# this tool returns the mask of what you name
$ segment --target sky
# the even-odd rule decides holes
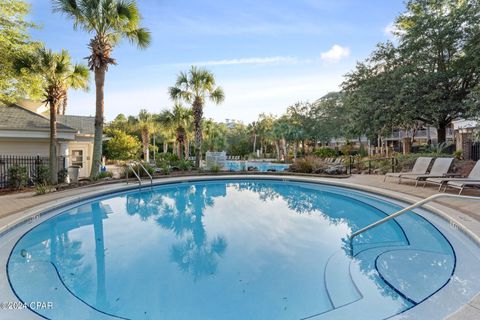
[[[232,119],[247,123],[255,120],[260,113],[283,114],[288,106],[298,101],[314,101],[329,92],[339,89],[344,75],[353,69],[357,61],[365,59],[374,49],[376,44],[391,38],[392,21],[404,10],[404,0],[222,0],[137,0],[143,18],[142,25],[151,31],[152,43],[146,50],[140,50],[126,41],[114,49],[113,56],[119,64],[110,67],[107,74],[105,90],[105,115],[107,121],[113,120],[118,114],[135,115],[143,108],[151,112],[157,112],[174,106],[168,95],[168,88],[173,85],[179,72],[188,70],[191,65],[203,66],[214,73],[217,83],[224,89],[226,100],[219,106],[206,102],[204,115],[217,121]],[[58,13],[53,13],[51,0],[30,0],[32,4],[31,20],[42,27],[32,32],[32,37],[45,43],[47,47],[57,51],[67,48],[75,62],[86,63],[85,57],[89,55],[87,45],[92,35],[80,30],[74,31],[72,21]],[[92,76],[89,92],[70,91],[67,113],[77,115],[95,115],[95,90]]]

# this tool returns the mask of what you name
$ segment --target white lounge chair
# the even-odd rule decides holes
[[[427,178],[425,183],[429,183],[439,185],[439,192],[443,187],[447,188],[447,183],[450,182],[458,182],[458,185],[462,185],[461,182],[480,182],[480,160],[478,160],[472,169],[469,174],[466,178],[457,178],[453,177],[447,178]]]
[[[424,181],[428,178],[438,178],[447,177],[449,171],[454,159],[452,158],[437,158],[434,162],[432,168],[428,174],[406,174],[401,176],[400,179],[416,180],[415,188],[417,187],[419,181]]]
[[[413,167],[411,171],[410,172],[390,173],[385,174],[384,181],[385,183],[388,176],[389,177],[399,178],[399,183],[401,183],[401,179],[403,175],[410,174],[426,174],[430,165],[432,158],[430,157],[420,157],[418,158],[417,158]]]

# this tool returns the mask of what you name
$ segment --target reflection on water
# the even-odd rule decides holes
[[[385,216],[384,212],[341,191],[298,184],[264,181],[219,181],[181,184],[125,193],[124,195],[79,206],[41,224],[26,235],[15,248],[9,266],[13,284],[19,294],[29,301],[37,301],[39,291],[31,290],[29,280],[35,273],[22,271],[22,266],[35,262],[51,262],[57,270],[61,280],[70,291],[88,304],[107,313],[133,318],[145,318],[189,319],[198,312],[199,318],[212,319],[227,314],[229,319],[244,319],[263,314],[260,318],[295,319],[330,310],[333,306],[326,292],[323,273],[329,258],[341,249],[349,256],[351,248],[347,235]],[[377,294],[391,302],[387,304],[397,311],[410,305],[394,290],[385,283],[376,271],[375,258],[390,246],[411,247],[401,226],[394,220],[355,238],[355,265],[374,285]],[[417,249],[427,245],[439,252],[450,254],[443,238],[424,225],[426,230],[414,245]],[[393,256],[382,260],[382,267],[400,275],[398,285],[408,288],[410,275],[398,273],[399,260]],[[403,228],[413,226],[412,216],[403,218]],[[447,272],[452,262],[444,258],[440,267]],[[416,271],[426,267],[428,272],[435,272],[435,266],[427,267],[423,265]],[[27,259],[21,255],[22,249],[29,253]],[[432,263],[439,262],[439,256],[434,256]]]

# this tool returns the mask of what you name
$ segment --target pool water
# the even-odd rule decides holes
[[[269,172],[267,171],[279,172],[284,171],[288,169],[290,165],[278,163],[262,162],[237,161],[236,161],[225,161],[225,169],[228,171],[248,171]]]
[[[419,215],[408,213],[356,237],[351,244],[347,235],[399,209],[397,205],[364,193],[336,187],[304,183],[267,180],[218,180],[173,184],[115,194],[82,203],[52,217],[32,229],[21,238],[12,251],[7,267],[10,285],[21,301],[52,301],[55,307],[49,310],[34,310],[48,319],[345,319],[384,319],[403,312],[421,303],[448,283],[456,268],[456,255],[450,243],[439,230]]]

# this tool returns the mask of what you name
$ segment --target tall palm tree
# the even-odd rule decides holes
[[[73,19],[75,28],[82,28],[93,36],[88,46],[91,52],[88,58],[88,65],[95,75],[96,97],[95,134],[93,157],[93,164],[101,162],[104,115],[104,93],[105,75],[110,64],[116,65],[116,60],[111,55],[113,48],[123,39],[128,39],[131,43],[135,44],[140,48],[146,48],[150,42],[150,34],[148,30],[140,27],[141,17],[135,1],[133,0],[53,0],[54,4],[54,10],[60,12]],[[99,166],[94,165],[90,174],[93,178],[98,174]]]
[[[193,121],[193,113],[191,109],[183,107],[181,104],[177,103],[172,110],[163,110],[160,117],[160,121],[164,126],[173,128],[175,131],[176,140],[177,144],[177,154],[180,159],[183,159],[183,153],[182,149],[186,149],[186,144],[188,137],[188,129],[190,128]],[[189,156],[188,155],[185,151],[185,156]]]
[[[225,97],[223,89],[216,85],[214,74],[205,69],[192,66],[188,72],[182,72],[178,75],[175,86],[169,88],[170,97],[175,101],[180,101],[182,100],[192,105],[192,109],[194,117],[195,143],[196,166],[199,168],[201,159],[202,130],[203,107],[207,99],[217,104],[223,103]]]
[[[151,134],[155,132],[157,128],[157,123],[154,118],[152,114],[148,113],[145,109],[141,109],[139,113],[138,117],[137,117],[134,125],[136,129],[140,132],[143,148],[144,161],[149,162],[149,154],[150,138]]]
[[[33,53],[19,57],[14,63],[17,72],[22,73],[28,73],[36,76],[42,81],[45,100],[44,102],[48,104],[50,111],[50,157],[49,166],[51,178],[51,183],[56,184],[58,180],[57,147],[57,110],[61,104],[65,97],[69,88],[78,89],[88,89],[89,75],[89,71],[86,66],[79,64],[73,64],[67,51],[63,50],[59,54],[44,48],[39,48]]]

